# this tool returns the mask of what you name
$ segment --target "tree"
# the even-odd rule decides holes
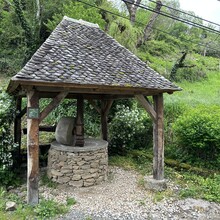
[[[130,18],[130,21],[132,25],[134,24],[136,17],[136,13],[140,3],[141,3],[141,0],[122,0],[125,4],[128,10]]]
[[[139,39],[137,43],[137,47],[140,47],[145,41],[149,40],[153,29],[152,29],[154,24],[156,20],[159,15],[162,5],[162,2],[159,0],[157,0],[156,3],[156,5],[154,11],[151,16],[150,20],[149,21],[144,29],[144,33],[143,37],[139,38]]]

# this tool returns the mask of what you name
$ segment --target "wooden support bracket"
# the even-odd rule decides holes
[[[96,104],[94,101],[95,100],[90,99],[88,100],[89,104],[90,104],[94,107],[99,114],[101,114],[101,110]]]
[[[154,122],[156,119],[156,113],[153,107],[150,103],[149,100],[142,95],[137,95],[135,96],[136,98],[139,102],[145,109],[149,114],[150,116],[153,120]]]
[[[62,92],[60,92],[49,104],[40,114],[40,117],[39,122],[40,122],[46,117],[47,117],[48,114],[59,105],[62,100],[68,95],[68,92],[66,91]]]
[[[16,116],[16,117],[21,118],[25,115],[27,111],[27,107],[26,107],[20,111]]]

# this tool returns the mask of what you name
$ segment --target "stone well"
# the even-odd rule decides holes
[[[85,143],[84,147],[68,146],[60,144],[56,141],[51,143],[51,147],[48,153],[48,167],[47,171],[48,177],[52,179],[52,181],[63,184],[65,184],[76,187],[85,187],[95,185],[107,179],[108,155],[108,142],[103,140],[89,139],[85,139]]]

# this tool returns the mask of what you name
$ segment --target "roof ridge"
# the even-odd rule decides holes
[[[71,18],[67,16],[65,16],[64,15],[63,20],[66,20],[77,23],[91,27],[99,28],[99,26],[100,25],[96,24],[86,21],[82,19],[76,20],[78,19]]]

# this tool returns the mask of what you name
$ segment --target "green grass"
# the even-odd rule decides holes
[[[174,103],[179,102],[184,103],[192,107],[196,107],[195,106],[200,104],[209,105],[220,105],[220,97],[219,99],[220,93],[220,72],[211,72],[207,74],[207,79],[205,79],[201,81],[192,83],[186,81],[179,83],[175,83],[183,89],[181,92],[175,92],[174,94],[170,95],[165,95],[165,102],[169,102],[167,103],[174,102]]]
[[[25,201],[15,194],[6,192],[5,188],[0,188],[0,219],[2,220],[6,220],[10,219],[11,220],[32,219],[39,220],[44,219],[48,219],[55,216],[67,213],[69,209],[70,206],[75,204],[76,203],[75,199],[71,198],[67,201],[67,205],[61,204],[58,203],[51,200],[40,199],[40,203],[38,205],[34,206],[27,205]],[[5,205],[7,201],[13,201],[16,203],[17,207],[15,211],[11,212],[6,212],[5,209]]]

